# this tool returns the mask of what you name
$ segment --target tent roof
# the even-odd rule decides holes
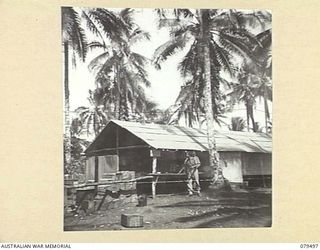
[[[95,146],[95,142],[98,138],[103,137],[104,133],[103,132],[108,129],[112,123],[128,131],[142,140],[151,147],[157,149],[180,150],[186,150],[207,151],[208,147],[206,131],[198,129],[170,125],[150,124],[145,124],[134,122],[111,120],[97,137],[93,143],[87,148],[86,153],[96,150]],[[272,153],[272,140],[271,136],[261,133],[230,131],[215,131],[216,143],[218,151],[234,151],[247,152]]]

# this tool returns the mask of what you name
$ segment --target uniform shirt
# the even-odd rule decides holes
[[[187,158],[185,162],[189,168],[196,168],[200,167],[200,163],[201,165],[199,158],[196,156],[189,156],[191,157]]]

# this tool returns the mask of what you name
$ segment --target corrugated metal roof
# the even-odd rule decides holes
[[[181,127],[170,125],[148,124],[141,124],[141,123],[113,120],[109,122],[114,123],[130,132],[144,141],[153,148],[158,149],[183,150],[189,150],[206,151],[208,146],[207,140],[206,131],[194,128]],[[260,133],[229,131],[215,131],[216,143],[218,151],[234,151],[253,152],[272,153],[272,138],[266,134]]]

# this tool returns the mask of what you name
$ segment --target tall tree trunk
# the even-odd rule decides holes
[[[132,95],[131,110],[132,118],[135,118],[136,116],[136,112],[135,111],[136,107],[135,109],[136,105],[135,94],[133,91]]]
[[[97,125],[96,115],[94,113],[93,115],[93,128],[95,136],[96,138],[98,134],[99,133]]]
[[[209,157],[209,164],[213,169],[215,174],[214,178],[216,179],[218,177],[217,174],[219,163],[219,158],[217,153],[214,128],[214,118],[212,102],[212,97],[210,63],[209,40],[210,36],[209,27],[209,10],[205,9],[201,9],[200,14],[201,26],[200,24],[201,32],[201,38],[200,36],[201,41],[203,62],[203,77],[205,84],[204,94],[205,100],[205,111],[207,126],[207,134]]]
[[[114,80],[116,94],[115,92],[115,104],[114,102],[115,108],[114,110],[115,114],[115,119],[119,120],[120,118],[120,77],[119,68],[118,66],[119,65],[115,66],[115,71],[116,69],[115,76],[116,76]]]
[[[253,128],[253,132],[257,132],[257,128],[254,118],[253,107],[254,106],[250,105],[250,115]]]
[[[250,117],[249,104],[247,100],[246,105],[246,117],[247,127],[247,131],[250,132]]]
[[[253,109],[254,101],[250,99],[248,102],[249,117],[250,117],[252,125],[253,132],[256,132],[257,131],[257,127],[254,119],[254,113]]]
[[[123,119],[127,121],[129,120],[129,112],[128,97],[128,90],[127,85],[128,84],[124,83],[123,90],[124,91],[123,96],[124,94],[123,103]]]
[[[265,84],[264,95],[264,103],[265,119],[265,125],[266,133],[268,133],[268,126],[269,112],[267,100],[268,100],[267,95],[267,87]]]
[[[70,106],[69,93],[70,95],[69,88],[69,46],[67,41],[65,42],[64,43],[64,95],[65,99],[64,116],[64,123],[65,127],[64,136],[65,148],[64,146],[65,153],[64,151],[65,159],[65,167],[70,167],[71,161],[71,143],[70,112]]]

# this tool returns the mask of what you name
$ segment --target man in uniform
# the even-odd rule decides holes
[[[200,188],[199,175],[198,168],[200,167],[201,163],[199,158],[194,151],[189,152],[186,152],[186,158],[184,162],[184,169],[187,175],[187,184],[188,192],[189,196],[193,195],[194,193],[200,196]],[[181,169],[179,173],[180,173],[184,170],[182,169]],[[195,184],[195,187],[193,187],[193,184]]]

